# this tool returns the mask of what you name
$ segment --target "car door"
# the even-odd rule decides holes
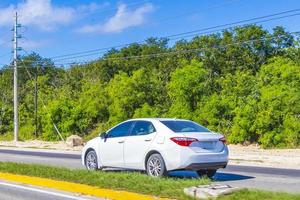
[[[124,155],[125,167],[127,168],[140,169],[144,169],[144,157],[149,149],[154,138],[156,134],[156,131],[154,125],[149,121],[142,121],[138,120],[140,121],[135,121],[131,130],[130,136],[126,139],[124,146]]]
[[[103,164],[103,166],[114,167],[124,167],[124,144],[126,139],[129,135],[133,123],[134,122],[130,121],[129,122],[125,122],[120,124],[108,131],[104,138],[103,139],[102,138],[99,146],[100,154],[100,158]]]

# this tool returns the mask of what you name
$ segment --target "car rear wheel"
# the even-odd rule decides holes
[[[211,179],[213,178],[216,173],[217,170],[215,169],[208,169],[204,170],[198,170],[197,173],[200,177],[206,176]]]
[[[85,160],[85,165],[88,170],[97,170],[98,168],[98,164],[96,152],[93,150],[89,151],[86,155]]]
[[[155,177],[159,177],[167,175],[167,172],[165,164],[163,159],[161,155],[157,153],[153,154],[148,158],[146,165],[146,170],[148,175],[151,176]]]

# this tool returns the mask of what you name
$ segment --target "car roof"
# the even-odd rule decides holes
[[[176,121],[174,120],[183,121],[191,121],[189,120],[184,119],[170,118],[133,118],[135,119],[130,119],[125,121],[138,121],[142,120],[149,121]]]

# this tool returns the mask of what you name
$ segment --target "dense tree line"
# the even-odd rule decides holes
[[[143,44],[132,44],[121,49],[112,49],[97,60],[86,64],[74,64],[67,68],[55,66],[51,60],[43,58],[36,54],[22,57],[19,62],[20,108],[20,135],[22,139],[29,139],[34,138],[35,119],[34,114],[34,75],[37,74],[38,96],[38,138],[48,140],[60,140],[53,123],[64,137],[74,133],[85,137],[90,137],[124,120],[135,117],[167,117],[192,119],[214,131],[224,133],[231,143],[259,143],[266,147],[297,147],[300,143],[300,54],[297,37],[287,32],[281,27],[275,27],[272,31],[268,31],[259,26],[250,25],[245,27],[239,27],[214,34],[195,37],[189,41],[181,40],[170,46],[167,39],[150,38]],[[13,129],[12,82],[12,69],[7,66],[0,70],[0,133],[2,138],[9,138],[12,134]]]

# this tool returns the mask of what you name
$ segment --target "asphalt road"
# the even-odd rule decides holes
[[[262,189],[273,191],[279,191],[295,193],[300,193],[300,170],[288,169],[284,169],[260,167],[228,165],[226,169],[220,169],[215,177],[215,183],[228,184],[233,186],[249,188]],[[4,161],[26,163],[34,163],[46,165],[58,166],[70,168],[83,168],[80,159],[80,155],[76,154],[62,153],[38,152],[34,151],[20,151],[16,150],[0,149],[0,161]],[[170,177],[171,176],[182,178],[193,178],[197,177],[196,173],[189,171],[179,171],[170,173]]]
[[[42,188],[35,187],[31,186],[12,183],[1,181],[0,182],[0,200],[92,200],[96,198],[81,196],[74,194],[59,191]]]

